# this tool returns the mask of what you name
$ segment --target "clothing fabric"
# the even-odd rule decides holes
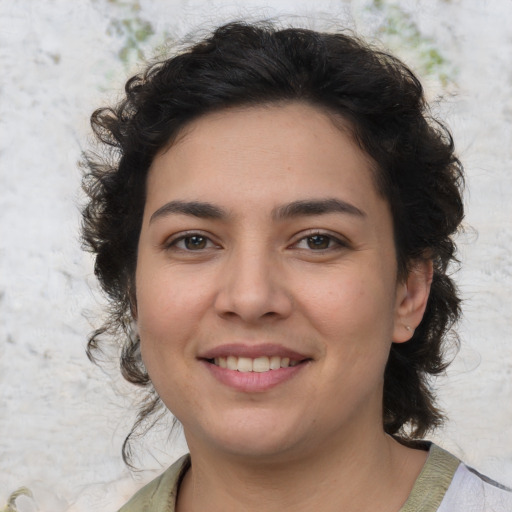
[[[485,477],[462,463],[459,459],[436,445],[432,443],[427,460],[407,500],[399,512],[512,512],[512,491]]]
[[[463,464],[459,459],[436,445],[431,443],[426,462],[407,500],[398,512],[512,512],[512,491],[496,483]],[[174,512],[178,490],[181,479],[190,466],[190,456],[184,455],[160,476],[138,491],[128,503],[117,512]]]

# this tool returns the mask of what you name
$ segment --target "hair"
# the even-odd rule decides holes
[[[126,380],[146,390],[136,421],[123,445],[123,459],[129,464],[133,437],[153,426],[163,407],[141,359],[140,340],[131,331],[132,313],[137,305],[134,279],[137,262],[137,249],[145,200],[145,188],[149,168],[158,151],[172,142],[188,123],[208,113],[234,107],[302,102],[319,108],[347,124],[355,141],[374,162],[376,188],[389,204],[392,213],[399,279],[405,279],[412,263],[421,257],[433,261],[433,279],[428,303],[422,321],[409,342],[392,345],[384,376],[383,429],[407,443],[442,423],[443,415],[436,406],[431,380],[446,369],[446,340],[460,314],[460,301],[449,273],[456,249],[453,239],[463,218],[463,171],[448,128],[432,117],[420,83],[411,71],[395,57],[373,48],[356,37],[342,33],[324,33],[298,28],[278,28],[268,22],[253,24],[237,22],[219,27],[205,38],[172,57],[153,64],[127,81],[124,98],[115,106],[97,109],[92,115],[91,123],[98,144],[107,151],[85,154],[83,187],[89,199],[83,211],[82,235],[84,247],[95,255],[95,273],[109,301],[109,314],[103,325],[90,335],[87,354],[94,361],[105,341],[119,344],[121,373]]]

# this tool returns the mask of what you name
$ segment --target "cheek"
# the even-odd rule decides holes
[[[394,297],[391,289],[378,279],[371,279],[371,276],[363,277],[363,273],[354,275],[340,277],[332,276],[321,281],[317,280],[314,287],[304,286],[301,295],[304,299],[302,304],[308,311],[309,316],[313,319],[319,331],[332,337],[338,335],[351,335],[357,337],[363,337],[374,331],[391,333]]]
[[[332,279],[324,281],[323,292],[318,288],[309,295],[309,300],[304,306],[308,312],[308,316],[321,340],[325,357],[324,375],[331,376],[333,386],[359,389],[363,381],[370,391],[379,386],[382,379],[391,344],[393,324],[393,299],[391,291],[382,281],[367,273],[365,279],[358,274],[342,279]]]
[[[172,367],[172,373],[178,374],[186,369],[187,362],[193,359],[193,353],[204,318],[209,314],[211,301],[212,290],[208,280],[198,272],[189,273],[177,270],[171,266],[144,265],[143,259],[137,273],[137,294],[138,324],[141,341],[141,353],[147,369],[154,383],[161,378],[168,379],[165,375]]]
[[[201,287],[199,283],[190,280],[169,269],[160,269],[152,267],[138,270],[137,275],[137,304],[139,328],[155,334],[161,329],[169,334],[168,325],[174,325],[179,328],[185,318],[194,314],[203,302],[205,293],[205,289]]]

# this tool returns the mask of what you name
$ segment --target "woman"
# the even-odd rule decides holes
[[[121,104],[94,112],[91,123],[100,141],[113,147],[110,160],[89,156],[85,188],[91,200],[84,211],[84,241],[96,255],[96,273],[113,306],[110,320],[90,338],[90,355],[105,332],[122,341],[121,368],[126,379],[149,390],[134,430],[160,411],[163,403],[182,424],[190,452],[136,495],[121,511],[341,510],[424,511],[511,510],[512,494],[476,474],[445,451],[419,439],[443,420],[428,382],[447,367],[442,355],[448,331],[459,315],[459,299],[447,270],[456,250],[452,239],[463,217],[461,193],[463,174],[448,131],[429,116],[419,81],[402,63],[346,35],[233,23],[217,29],[211,36],[128,81]],[[129,458],[130,435],[124,446],[125,461]]]

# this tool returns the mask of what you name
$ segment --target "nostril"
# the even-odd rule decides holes
[[[221,316],[225,318],[232,319],[238,317],[239,315],[233,311],[223,311],[225,312],[221,312]]]

